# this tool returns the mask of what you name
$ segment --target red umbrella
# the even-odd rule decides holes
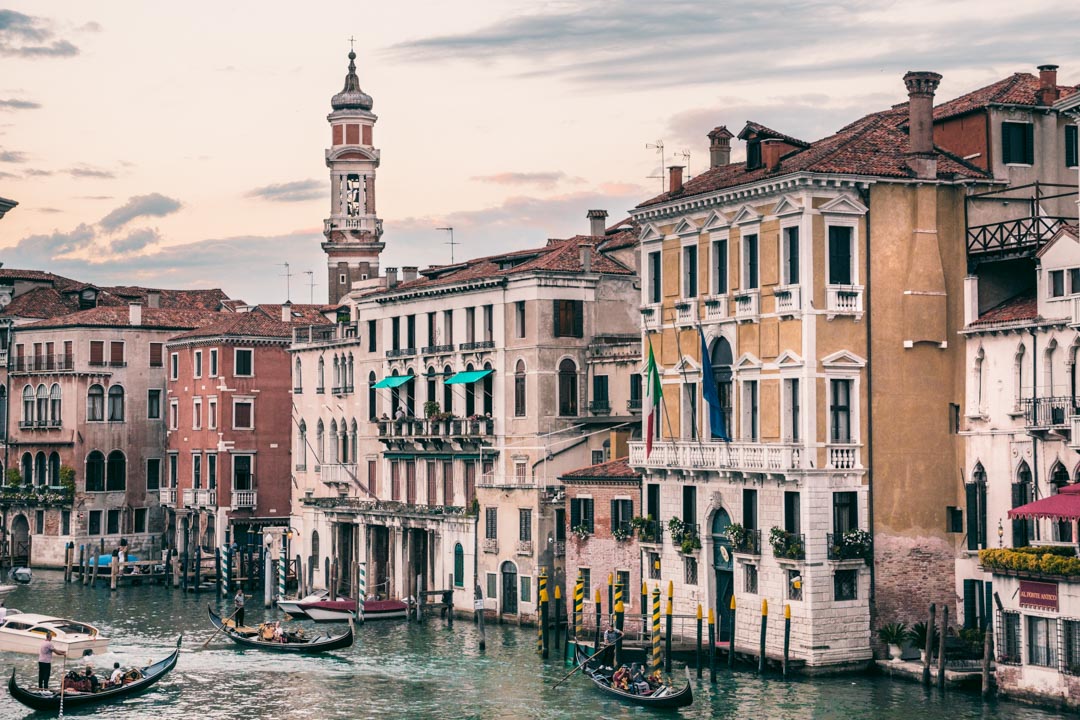
[[[1080,484],[1062,487],[1057,494],[1018,507],[1008,511],[1008,518],[1013,519],[1035,519],[1042,518],[1061,521],[1073,521],[1080,520]]]

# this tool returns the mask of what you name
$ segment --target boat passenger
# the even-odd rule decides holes
[[[268,642],[274,640],[274,628],[273,623],[263,623],[259,625],[260,631],[260,639]]]
[[[628,670],[625,665],[621,665],[611,677],[611,685],[614,687],[623,687],[625,683],[628,674]]]
[[[90,692],[98,692],[100,689],[100,679],[95,675],[94,670],[92,665],[88,664],[85,669],[84,674],[84,678],[89,684],[90,688]]]
[[[635,664],[631,679],[631,683],[634,689],[634,692],[639,695],[648,695],[652,692],[652,688],[645,678],[640,667]]]
[[[119,662],[114,662],[114,667],[109,680],[109,685],[117,685],[121,684],[124,673],[120,666]]]
[[[284,643],[285,641],[284,635],[281,626],[279,622],[274,623],[273,635],[272,637],[274,642],[279,643]]]

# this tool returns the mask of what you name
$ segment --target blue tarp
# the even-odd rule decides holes
[[[113,556],[111,555],[100,555],[95,558],[91,558],[89,563],[91,566],[95,565],[102,567],[110,566]],[[135,562],[139,560],[136,556],[128,554],[125,558],[125,562]]]

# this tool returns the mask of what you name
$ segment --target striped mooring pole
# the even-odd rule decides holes
[[[363,609],[366,598],[366,562],[358,561],[357,578],[357,616],[362,623],[364,619]],[[453,607],[448,609],[448,614],[452,616]]]
[[[584,598],[584,584],[582,576],[579,574],[575,585],[574,594],[574,622],[575,640],[579,640],[582,633]]]
[[[658,584],[653,592],[652,601],[652,656],[651,665],[654,672],[660,670],[662,663],[660,638],[661,634],[660,630],[661,626],[660,620],[661,616],[661,592]]]
[[[283,531],[280,540],[279,558],[278,565],[278,599],[285,599],[286,595],[286,571],[287,559],[286,540],[287,532]]]
[[[229,548],[227,545],[220,550],[221,568],[221,572],[222,576],[219,580],[218,584],[223,597],[228,597],[230,593],[230,578],[229,567],[230,561]]]

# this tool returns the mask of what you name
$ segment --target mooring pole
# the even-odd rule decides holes
[[[621,599],[617,599],[615,606],[615,628],[617,631],[617,637],[615,645],[615,661],[614,666],[618,666],[624,659],[623,648],[623,636],[625,605]]]
[[[733,594],[730,601],[730,620],[731,626],[729,630],[729,646],[728,661],[729,669],[733,669],[735,662],[735,650],[736,606],[736,601]]]
[[[670,674],[672,670],[672,653],[671,648],[672,642],[673,620],[673,581],[669,581],[667,602],[666,607],[666,625],[665,648],[665,672]]]
[[[613,615],[614,611],[614,573],[609,573],[607,582],[608,584],[608,613],[609,617]]]
[[[990,667],[993,655],[993,637],[992,626],[988,625],[984,631],[984,649],[982,662],[981,689],[982,698],[985,700],[989,698],[992,692]]]
[[[479,584],[475,584],[475,597],[474,602],[475,616],[479,631],[479,648],[481,651],[485,650],[486,644],[484,609],[484,602],[481,588]]]
[[[652,630],[651,634],[652,646],[652,653],[651,664],[653,672],[659,671],[662,667],[661,644],[661,592],[658,584],[653,592],[652,603]]]
[[[541,619],[541,655],[542,659],[548,659],[549,655],[549,596],[546,588],[540,591]]]
[[[767,626],[768,608],[767,599],[763,599],[761,609],[761,622],[760,633],[759,656],[759,664],[758,668],[759,674],[764,674],[766,663],[766,640]]]
[[[598,588],[595,593],[595,615],[596,623],[594,647],[594,653],[598,652],[598,651],[601,646],[602,628],[602,602],[600,589]]]
[[[937,685],[942,691],[945,687],[945,677],[946,643],[948,628],[949,607],[947,603],[943,606],[942,617],[942,622],[939,642],[938,669]]]
[[[929,610],[929,618],[927,624],[927,632],[923,662],[922,683],[928,687],[931,682],[931,678],[930,665],[933,652],[933,643],[936,627],[935,623],[936,607],[936,603],[931,603]]]
[[[575,586],[574,593],[574,632],[575,642],[580,640],[582,633],[584,594],[584,583],[583,579],[579,573]]]
[[[554,646],[557,650],[561,648],[560,639],[562,620],[563,615],[562,610],[562,603],[561,586],[555,583],[554,598]]]
[[[112,556],[110,563],[110,590],[114,592],[117,588],[119,572],[119,560],[117,556]]]
[[[784,615],[785,621],[784,634],[783,657],[782,673],[785,680],[788,676],[789,670],[789,652],[790,642],[791,620],[791,610],[790,605],[785,605]]]
[[[222,548],[215,548],[216,594],[222,597],[228,597],[229,591],[228,587],[227,570],[228,566],[227,547],[223,553]]]
[[[715,617],[714,610],[710,607],[708,611],[708,627],[709,659],[710,682],[715,684]]]
[[[697,676],[699,680],[702,676],[703,669],[702,666],[702,652],[703,630],[703,612],[700,602],[697,607],[696,618],[696,651],[695,662],[697,670]]]

